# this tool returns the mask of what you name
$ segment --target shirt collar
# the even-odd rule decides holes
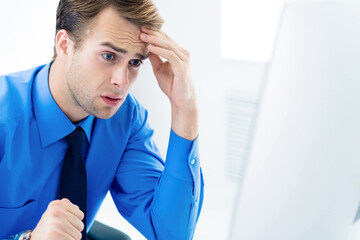
[[[40,135],[42,147],[44,148],[50,145],[63,138],[69,134],[76,129],[76,126],[81,126],[84,130],[86,134],[88,141],[90,142],[94,117],[91,115],[84,119],[76,125],[73,124],[63,112],[57,104],[51,94],[49,87],[49,83],[48,79],[51,62],[42,68],[35,77],[34,82],[33,103],[34,101],[34,112],[36,119]]]
[[[76,127],[80,126],[85,132],[89,143],[90,143],[92,131],[92,127],[94,119],[94,116],[90,115],[84,119],[77,124],[76,123]]]

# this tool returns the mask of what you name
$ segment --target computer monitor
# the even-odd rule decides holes
[[[341,240],[360,239],[360,223],[358,211],[360,199],[360,1],[338,1],[300,1],[287,3],[284,8],[272,59],[269,66],[258,113],[245,178],[239,192],[234,211],[233,223],[228,240]]]

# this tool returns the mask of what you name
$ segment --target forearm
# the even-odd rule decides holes
[[[203,182],[200,168],[199,149],[199,140],[197,136],[197,108],[193,114],[184,114],[180,111],[172,112],[180,115],[173,120],[173,127],[170,136],[165,164],[162,160],[153,140],[153,131],[147,123],[147,112],[140,109],[138,120],[142,124],[135,124],[138,128],[134,130],[134,134],[129,141],[116,174],[116,179],[110,188],[115,203],[121,214],[148,239],[191,239],[194,231],[201,208],[203,196]],[[188,128],[194,127],[193,134],[187,132]],[[191,140],[184,139],[186,134]],[[185,117],[186,122],[180,118]],[[177,125],[177,119],[181,124]],[[181,131],[183,136],[177,133]]]
[[[171,239],[175,240],[179,239],[191,239],[194,231],[201,208],[203,196],[203,184],[199,158],[198,138],[193,141],[186,140],[171,131],[165,166],[163,166],[159,156],[151,143],[152,131],[146,130],[146,123],[143,128],[137,133],[137,138],[148,136],[148,141],[142,142],[134,140],[128,146],[129,150],[125,152],[122,163],[119,167],[115,181],[111,187],[111,191],[114,201],[122,215],[148,239],[155,240]],[[136,150],[138,145],[147,147],[141,151]]]
[[[195,99],[187,104],[187,106],[176,106],[176,105],[172,103],[171,106],[171,127],[174,132],[178,135],[183,138],[191,141],[195,140],[198,135],[199,130],[198,115],[198,107]]]
[[[159,183],[159,187],[154,197],[152,214],[155,227],[163,237],[158,239],[191,239],[196,225],[197,219],[201,210],[203,189],[198,150],[198,139],[191,141],[184,139],[172,132],[170,138],[168,150],[163,175]]]

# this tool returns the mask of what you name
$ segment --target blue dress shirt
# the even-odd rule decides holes
[[[88,142],[84,147],[87,153],[86,161],[88,191],[87,229],[89,230],[100,206],[109,190],[120,214],[125,218],[148,239],[191,239],[199,216],[203,200],[203,179],[199,163],[198,146],[198,139],[191,141],[182,138],[171,131],[165,164],[153,140],[153,132],[148,123],[148,112],[130,93],[121,107],[113,117],[105,120],[89,116],[77,124],[83,128],[87,136]],[[60,176],[64,157],[67,149],[65,137],[76,128],[55,102],[49,90],[48,77],[51,63],[29,70],[0,77],[0,239],[6,239],[12,235],[35,227],[50,202],[57,199]]]

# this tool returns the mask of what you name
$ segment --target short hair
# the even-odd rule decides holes
[[[56,38],[56,34],[62,29],[66,30],[75,43],[75,49],[79,47],[84,39],[83,39],[85,30],[90,26],[94,19],[100,12],[106,8],[111,7],[117,11],[120,15],[135,25],[142,26],[155,30],[160,30],[164,22],[163,18],[159,15],[158,10],[152,1],[153,0],[60,0],[57,10],[56,21],[56,29],[55,40]],[[57,55],[56,50],[56,46],[54,46],[54,52],[53,59],[54,61]]]

